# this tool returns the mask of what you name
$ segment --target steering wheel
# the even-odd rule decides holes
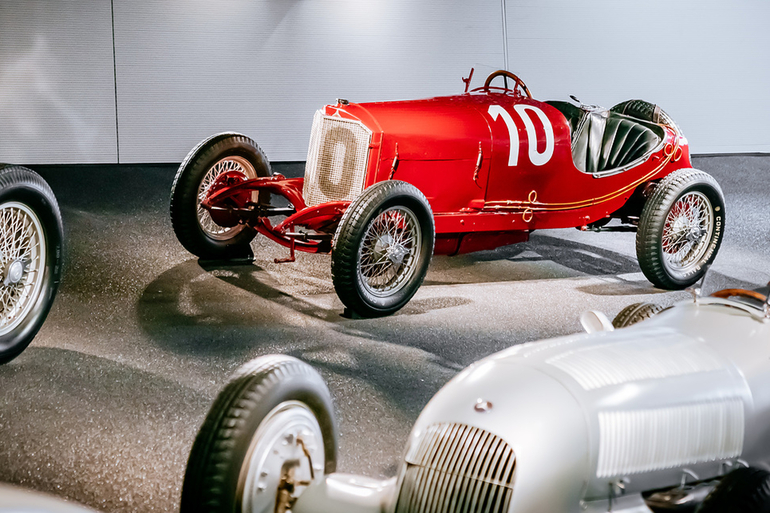
[[[755,291],[744,289],[734,289],[726,289],[715,292],[710,296],[718,298],[726,299],[730,297],[744,297],[754,299],[764,303],[767,301],[767,296]]]
[[[519,88],[525,93],[527,97],[531,99],[532,95],[522,80],[515,74],[506,70],[498,70],[493,72],[488,76],[482,89],[486,92],[490,92],[490,89],[499,89],[505,92],[507,91],[511,91],[515,94],[522,95],[518,90]],[[515,84],[512,89],[505,87],[493,87],[490,85],[493,80],[500,76],[506,77],[514,80]]]

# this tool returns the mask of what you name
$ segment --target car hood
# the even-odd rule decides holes
[[[536,508],[558,474],[560,483],[573,481],[584,487],[577,491],[560,485],[561,493],[549,496],[552,508],[566,508],[580,500],[597,500],[607,495],[608,484],[631,476],[628,492],[657,488],[678,482],[684,464],[697,471],[709,464],[706,474],[718,468],[711,462],[738,457],[743,449],[745,420],[752,410],[751,390],[739,369],[702,331],[691,329],[695,324],[663,312],[659,317],[629,328],[610,332],[576,335],[520,345],[491,356],[464,370],[435,396],[418,419],[409,444],[413,448],[432,424],[465,424],[479,427],[507,441],[517,457],[514,502],[522,501]],[[477,412],[476,403],[492,407]]]
[[[393,151],[397,142],[399,160],[451,160],[474,159],[479,151],[479,144],[489,145],[491,134],[488,122],[482,114],[490,101],[483,95],[461,95],[415,100],[330,105],[325,107],[325,113],[359,120],[373,132],[382,134],[382,144],[388,154]]]

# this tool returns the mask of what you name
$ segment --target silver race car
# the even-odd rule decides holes
[[[600,312],[587,312],[582,319],[586,333],[515,346],[474,363],[445,385],[422,411],[410,434],[398,475],[388,481],[335,473],[336,429],[330,395],[320,376],[308,365],[287,356],[265,356],[243,366],[217,398],[194,443],[183,484],[181,512],[408,513],[548,513],[684,511],[751,513],[770,510],[770,307],[767,287],[758,290],[728,289],[702,298],[696,289],[693,300],[664,309],[648,304],[632,305],[621,312],[612,323]]]

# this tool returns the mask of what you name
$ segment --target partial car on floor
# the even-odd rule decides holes
[[[236,133],[222,133],[206,139],[190,151],[178,170],[171,192],[170,215],[177,238],[191,253],[208,260],[251,256],[250,242],[258,232],[291,250],[285,261],[294,261],[295,250],[331,254],[332,277],[336,293],[350,312],[365,317],[391,314],[404,306],[421,285],[433,254],[455,255],[526,241],[533,230],[572,227],[601,230],[611,219],[620,219],[625,229],[638,230],[636,248],[642,271],[654,285],[668,289],[684,288],[697,281],[716,255],[724,235],[724,198],[718,183],[706,173],[692,169],[687,140],[672,119],[654,103],[632,99],[608,109],[565,101],[535,101],[522,79],[502,69],[489,75],[483,86],[468,92],[469,76],[464,94],[409,101],[351,103],[342,99],[319,110],[314,116],[304,178],[288,178],[272,173],[268,159],[252,138]],[[282,196],[288,205],[271,205],[271,195]],[[286,215],[275,224],[270,219]]]
[[[63,226],[57,201],[52,191],[43,178],[32,170],[19,166],[0,164],[0,364],[6,363],[21,354],[37,334],[49,312],[58,288],[62,267]]]
[[[682,511],[759,513],[770,510],[770,305],[767,287],[759,290],[728,289],[665,309],[635,304],[617,316],[615,329],[603,314],[591,311],[582,317],[588,333],[517,345],[472,364],[443,387],[424,408],[411,431],[397,476],[387,481],[335,473],[337,452],[334,407],[322,378],[307,364],[287,356],[264,356],[245,365],[218,395],[193,445],[183,483],[181,513],[265,512],[322,513],[549,513]]]

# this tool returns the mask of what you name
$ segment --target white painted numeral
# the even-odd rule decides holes
[[[533,165],[541,166],[549,162],[553,154],[555,142],[553,128],[548,118],[540,108],[530,105],[515,105],[514,109],[522,120],[526,129],[529,146],[528,155]],[[499,105],[490,105],[488,111],[494,122],[500,115],[506,125],[509,134],[510,146],[508,166],[516,166],[518,162],[519,142],[517,126],[509,113]],[[528,110],[533,111],[542,123],[546,138],[546,149],[541,153],[537,151],[537,136],[533,121],[526,112]]]
[[[502,116],[509,133],[510,147],[508,166],[516,166],[518,159],[518,149],[519,145],[518,132],[517,128],[512,118],[508,112],[499,105],[491,105],[488,110],[494,122],[497,119],[498,115]]]

